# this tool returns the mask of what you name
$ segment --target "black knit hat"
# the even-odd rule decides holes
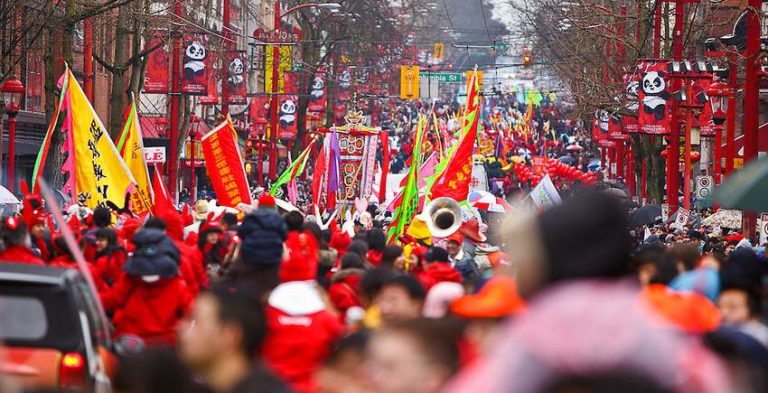
[[[237,229],[241,242],[241,246],[240,253],[242,261],[247,264],[264,265],[276,265],[281,262],[283,254],[283,244],[287,235],[287,227],[283,218],[273,211],[269,209],[258,209],[245,217],[243,222]]]
[[[133,276],[149,276],[158,275],[163,278],[168,278],[173,277],[179,274],[179,270],[180,252],[171,239],[163,232],[159,230],[149,228],[137,232],[134,237],[134,242],[136,247],[134,253],[123,266],[124,271]]]
[[[566,200],[561,204],[543,212],[538,220],[545,253],[544,257],[548,266],[547,281],[552,282],[575,279],[608,278],[619,277],[628,274],[631,241],[627,228],[626,213],[618,201],[603,193],[585,192]]]
[[[425,260],[428,262],[449,262],[449,254],[446,249],[439,247],[431,247],[428,251],[425,256]]]

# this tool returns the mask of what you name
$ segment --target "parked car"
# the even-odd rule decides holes
[[[99,309],[98,297],[93,292],[84,277],[76,270],[23,264],[0,263],[0,338],[5,347],[5,355],[0,361],[0,372],[15,378],[23,387],[36,390],[86,391],[100,393],[111,392],[109,374],[117,362],[111,350],[110,325]]]

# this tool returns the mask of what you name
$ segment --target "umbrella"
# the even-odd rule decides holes
[[[720,209],[717,212],[702,220],[702,225],[711,226],[717,226],[735,229],[740,228],[742,224],[742,213],[740,210]]]
[[[286,201],[281,199],[275,198],[275,205],[279,208],[287,212],[295,211],[299,211],[299,209],[289,202]]]
[[[652,225],[658,221],[661,221],[661,209],[660,205],[649,204],[641,207],[636,210],[632,215],[630,222],[630,227],[638,227],[648,225]]]
[[[603,191],[603,192],[613,197],[621,199],[627,199],[628,197],[627,193],[621,189],[617,188],[608,188]]]
[[[19,204],[20,202],[11,192],[4,187],[0,185],[0,204],[4,205],[7,204]]]
[[[593,160],[589,162],[588,166],[588,170],[592,172],[598,172],[602,170],[601,164],[600,160]]]
[[[581,151],[585,149],[577,143],[571,145],[566,148],[567,151]]]
[[[471,206],[484,211],[502,213],[513,211],[511,205],[501,198],[499,198],[488,192],[482,191],[472,191],[468,197],[468,201]]]
[[[719,188],[715,191],[714,198],[723,206],[742,209],[748,211],[755,211],[759,212],[768,210],[768,179],[768,157],[762,157],[752,162],[726,179]]]
[[[577,163],[577,159],[571,156],[561,156],[563,157],[559,157],[558,160],[563,163],[568,165],[575,166]]]

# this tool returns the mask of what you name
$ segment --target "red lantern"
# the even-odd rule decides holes
[[[701,156],[701,154],[697,151],[692,151],[690,154],[690,158],[692,162],[697,162],[700,160]]]

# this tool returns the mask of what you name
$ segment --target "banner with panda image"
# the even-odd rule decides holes
[[[669,133],[671,128],[670,121],[670,103],[671,94],[669,90],[670,79],[667,70],[668,61],[664,60],[640,60],[637,65],[637,73],[640,80],[640,84],[638,90],[638,132],[648,134],[665,134]]]
[[[278,119],[279,139],[292,140],[296,140],[297,130],[298,89],[296,81],[296,76],[292,73],[286,72],[284,75],[284,94],[279,95]]]
[[[351,70],[348,66],[341,66],[337,74],[337,78],[338,88],[336,89],[339,101],[346,101],[350,98],[353,85],[352,75]]]
[[[184,42],[183,67],[181,89],[182,93],[190,95],[206,95],[208,91],[209,79],[211,70],[209,57],[208,36],[206,33],[186,33],[184,36]]]
[[[243,105],[247,103],[247,93],[246,89],[247,83],[247,78],[246,69],[247,59],[245,51],[228,51],[226,57],[227,77],[223,83],[227,84],[229,95],[228,104],[237,105]]]
[[[312,80],[311,85],[310,97],[307,112],[324,112],[326,108],[327,96],[327,89],[325,84],[326,74],[324,67],[319,67]]]
[[[144,85],[143,87],[144,93],[157,94],[166,94],[169,90],[169,73],[170,55],[167,42],[169,37],[167,32],[159,31],[150,32],[150,37],[144,48],[152,50],[147,56],[147,61],[144,79]]]
[[[604,147],[609,146],[613,146],[612,140],[622,139],[622,128],[619,120],[617,117],[606,110],[597,110],[592,125],[592,138],[600,146]]]

